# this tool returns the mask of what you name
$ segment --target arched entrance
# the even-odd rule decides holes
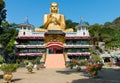
[[[63,54],[63,44],[59,42],[51,42],[47,44],[46,45],[46,53],[49,54]]]

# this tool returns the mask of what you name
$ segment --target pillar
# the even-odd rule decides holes
[[[49,48],[46,49],[46,54],[49,54]]]
[[[54,48],[54,54],[56,54],[56,48]]]

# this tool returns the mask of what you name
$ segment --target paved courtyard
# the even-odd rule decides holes
[[[14,76],[13,77],[12,83],[120,83],[120,68],[105,68],[103,69],[99,72],[97,77],[93,79],[94,78],[90,78],[87,74],[86,72],[85,74],[84,66],[81,71],[82,72],[78,72],[74,69],[71,69],[73,70],[67,68],[65,69],[46,69],[36,70],[35,68],[32,74],[28,73],[26,69],[24,68],[20,68],[16,71],[18,72],[13,73]],[[0,83],[4,83],[4,80],[2,78],[3,73],[4,72],[0,71]]]

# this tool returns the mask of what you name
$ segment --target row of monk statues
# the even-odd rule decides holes
[[[56,2],[52,2],[54,3],[51,3],[50,8],[50,14],[45,14],[44,17],[44,24],[42,28],[37,28],[36,27],[35,32],[44,32],[48,30],[60,30],[68,32],[73,32],[73,29],[72,28],[68,29],[66,29],[66,26],[65,19],[64,15],[58,13],[59,7],[58,9],[58,4]]]

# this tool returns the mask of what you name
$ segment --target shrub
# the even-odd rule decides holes
[[[86,61],[84,60],[80,60],[80,65],[82,66],[86,65]]]
[[[32,73],[33,69],[33,65],[30,61],[27,66],[26,64],[26,70],[27,68],[28,72]]]
[[[93,55],[93,60],[96,62],[100,62],[100,60],[101,60],[99,55],[95,55],[94,57]]]
[[[86,72],[90,72],[88,73],[96,71],[101,70],[102,66],[103,65],[97,64],[90,64],[86,66]]]
[[[16,71],[19,66],[18,64],[2,64],[0,68],[2,71],[6,73],[7,72],[16,72]]]
[[[0,55],[0,63],[3,63],[5,61],[3,57]]]
[[[116,66],[120,66],[120,62],[116,62],[115,64]]]
[[[108,65],[111,67],[113,64],[113,62],[108,62]]]

